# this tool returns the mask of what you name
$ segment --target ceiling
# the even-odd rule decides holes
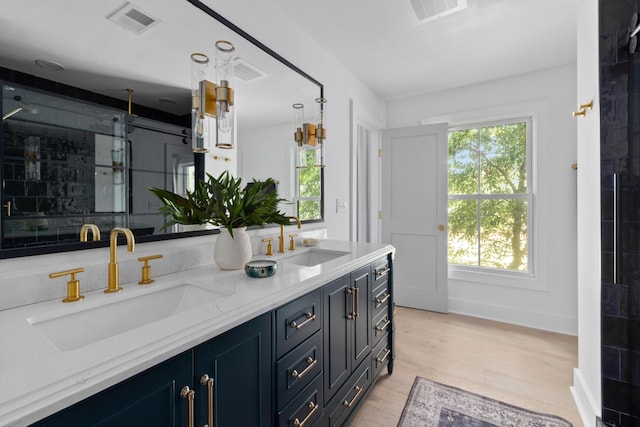
[[[299,24],[316,41],[341,62],[373,91],[386,100],[500,79],[533,71],[576,63],[577,17],[578,0],[468,0],[468,9],[429,22],[419,23],[409,0],[272,0],[282,12]]]
[[[378,95],[387,100],[498,79],[576,62],[576,14],[579,0],[468,0],[468,9],[420,25],[409,0],[270,0],[272,4],[291,19]],[[134,35],[107,21],[105,17],[123,4],[125,0],[104,0],[88,8],[83,0],[66,0],[64,10],[49,0],[31,0],[27,2],[8,2],[0,22],[0,66],[18,69],[58,81],[72,80],[90,72],[99,75],[100,86],[86,84],[87,89],[117,97],[126,97],[126,89],[135,81],[135,100],[142,103],[146,95],[155,103],[160,96],[179,100],[175,108],[189,108],[189,61],[184,52],[203,51],[197,40],[212,40],[224,33],[211,27],[212,19],[194,8],[186,8],[184,1],[158,2],[154,0],[132,0],[135,4],[160,17],[163,22],[141,36]],[[64,63],[68,68],[63,74],[36,68],[32,59],[41,57]],[[257,55],[250,57],[256,66],[269,72],[268,57],[264,62]],[[286,112],[269,109],[270,114],[289,119],[291,103],[281,102],[288,108]],[[252,48],[243,40],[237,40],[243,56]],[[261,114],[245,113],[274,122],[263,109]],[[254,89],[244,91],[237,88],[238,99],[245,92],[259,95]],[[273,94],[260,93],[262,99],[275,99]],[[196,35],[195,31],[211,31],[211,36]]]

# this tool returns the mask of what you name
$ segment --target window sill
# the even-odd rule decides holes
[[[514,272],[458,266],[449,264],[448,269],[448,279],[453,280],[462,281],[487,285],[539,291],[547,291],[546,287],[542,286],[535,273],[521,272]]]

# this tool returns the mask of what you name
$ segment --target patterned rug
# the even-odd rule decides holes
[[[518,427],[572,427],[571,423],[559,417],[534,412],[456,388],[428,380],[420,377],[416,377],[398,425],[398,427],[503,427],[509,426]]]

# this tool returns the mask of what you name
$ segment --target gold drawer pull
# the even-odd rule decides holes
[[[209,377],[208,374],[203,374],[200,380],[201,385],[206,386],[208,390],[208,401],[209,399],[208,408],[208,422],[207,427],[213,427],[214,410],[213,389],[214,382],[213,378]]]
[[[306,313],[305,314],[306,320],[299,324],[294,321],[290,323],[290,327],[293,329],[299,329],[306,325],[308,323],[316,319],[316,315],[309,312],[308,312]]]
[[[391,269],[387,266],[386,265],[384,269],[379,271],[377,270],[376,269],[375,276],[376,274],[376,279],[381,277],[387,274],[390,270]]]
[[[376,330],[383,332],[388,326],[391,322],[389,319],[385,319],[382,326],[380,326],[376,325]]]
[[[317,358],[315,361],[312,357],[308,357],[306,360],[308,365],[307,366],[303,371],[299,372],[298,371],[294,369],[291,374],[292,377],[296,379],[300,379],[312,369],[318,363]]]
[[[349,320],[353,320],[354,318],[355,310],[354,293],[353,288],[347,288],[346,290],[346,294],[351,296],[351,310],[347,315],[347,319]]]
[[[356,385],[353,389],[357,392],[351,401],[351,402],[346,401],[346,399],[343,403],[343,407],[344,406],[348,408],[351,408],[360,395],[363,389],[363,388],[360,387]]]
[[[180,396],[184,399],[188,399],[188,427],[194,427],[194,404],[195,392],[188,387],[190,386],[185,386],[181,389]]]
[[[376,308],[384,303],[390,298],[390,294],[387,292],[385,292],[385,293],[381,299],[377,297],[376,298]]]
[[[390,349],[386,349],[384,350],[385,354],[382,358],[378,357],[376,357],[376,359],[379,363],[383,363],[387,358],[391,352],[391,350]]]
[[[355,303],[354,304],[354,318],[357,318],[359,314],[359,288],[355,287],[353,288],[354,292],[354,299]]]
[[[311,417],[316,411],[318,409],[319,405],[314,403],[315,402],[309,402],[307,406],[310,410],[310,411],[305,418],[301,421],[297,418],[294,419],[293,424],[294,427],[303,427],[304,425]]]

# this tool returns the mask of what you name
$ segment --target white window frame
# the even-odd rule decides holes
[[[536,210],[534,204],[535,192],[533,162],[533,133],[534,119],[530,116],[524,116],[488,121],[480,121],[463,125],[449,127],[449,132],[472,129],[480,129],[490,127],[520,123],[526,123],[526,157],[527,179],[527,193],[503,194],[486,194],[478,193],[471,195],[452,195],[448,193],[448,200],[496,200],[515,199],[526,200],[527,204],[527,271],[519,271],[487,267],[480,266],[480,260],[481,254],[480,250],[481,240],[478,241],[478,265],[471,266],[449,263],[449,270],[454,273],[486,274],[504,276],[535,277],[536,270],[535,247],[536,243],[534,229]],[[481,226],[481,213],[478,208],[478,227]],[[478,173],[482,172],[479,168]]]

